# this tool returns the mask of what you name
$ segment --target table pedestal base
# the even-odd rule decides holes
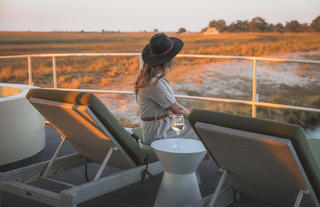
[[[158,192],[154,207],[178,207],[186,205],[196,201],[201,200],[201,195],[196,176],[195,172],[186,174],[177,174],[165,172],[164,173],[161,184]]]

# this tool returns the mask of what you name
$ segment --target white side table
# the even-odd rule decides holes
[[[153,207],[178,207],[183,206],[201,199],[201,196],[197,179],[195,174],[195,170],[203,158],[207,151],[200,141],[192,139],[176,138],[171,139],[163,139],[152,142],[151,146],[161,162],[165,170],[155,203]]]

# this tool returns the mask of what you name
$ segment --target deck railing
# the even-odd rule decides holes
[[[252,87],[252,96],[251,100],[228,99],[196,96],[176,95],[177,98],[208,101],[214,102],[237,103],[251,105],[252,107],[252,117],[256,117],[256,106],[269,107],[273,108],[288,109],[320,113],[320,109],[288,105],[279,104],[275,103],[261,102],[258,99],[258,94],[256,93],[257,83],[256,79],[257,69],[257,62],[262,61],[282,63],[293,63],[316,64],[320,65],[320,61],[312,60],[291,59],[269,58],[263,57],[241,56],[233,56],[211,55],[182,54],[176,56],[178,57],[193,58],[221,59],[236,60],[248,60],[252,61],[253,68]],[[27,58],[28,66],[28,72],[29,84],[32,85],[32,58],[47,57],[52,57],[53,79],[53,88],[59,89],[57,82],[56,61],[56,57],[85,56],[139,56],[139,68],[142,69],[143,63],[140,53],[67,53],[65,54],[38,54],[26,55],[4,56],[0,56],[0,59],[6,59]],[[81,91],[99,93],[128,94],[135,94],[131,91],[100,90],[78,89],[63,89],[65,90],[76,91]]]

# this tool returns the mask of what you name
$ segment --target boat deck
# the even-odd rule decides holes
[[[144,207],[153,206],[161,180],[163,174],[159,174],[146,180],[142,183],[137,183],[108,194],[96,198],[78,205],[84,207],[98,206],[119,207]],[[29,158],[17,162],[2,166],[0,166],[0,172],[2,172],[29,165],[50,159],[57,147],[60,141],[60,134],[51,126],[46,126],[46,147],[39,153]],[[215,186],[216,186],[221,175],[215,163],[211,160],[205,160],[201,162],[199,168],[201,180],[200,190],[203,197],[213,193]],[[1,194],[2,207],[22,207],[26,206],[41,207],[48,206],[31,200],[4,193]],[[62,173],[54,178],[69,182],[73,184],[79,184],[85,182],[84,167],[82,166]],[[248,197],[242,196],[238,202],[230,205],[230,207],[272,207],[271,205],[265,204]],[[63,146],[58,156],[66,155],[74,152],[73,148],[67,143],[63,145]],[[88,173],[90,178],[93,178],[98,168],[98,164],[88,164]],[[52,191],[59,190],[60,186],[55,186],[42,182],[37,182],[32,185],[42,185],[42,187],[50,187]],[[109,174],[117,171],[118,169],[113,168],[106,168],[104,174]]]

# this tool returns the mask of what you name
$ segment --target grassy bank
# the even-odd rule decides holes
[[[46,53],[92,52],[140,52],[149,39],[154,33],[75,33],[71,32],[65,33],[61,32],[57,33],[53,32],[0,32],[0,55],[14,55],[23,54]],[[176,36],[182,39],[185,44],[182,53],[210,54],[225,55],[237,55],[262,56],[279,53],[314,50],[320,47],[320,33],[227,33],[223,33],[215,35],[204,35],[201,33],[194,33],[182,34],[168,33],[169,36]]]
[[[14,32],[0,32],[0,55],[38,54],[43,53],[66,53],[89,52],[140,52],[153,33],[74,33]],[[231,33],[224,33],[216,35],[204,35],[200,33],[195,33],[178,35],[169,33],[169,35],[178,36],[186,43],[181,53],[196,54],[207,54],[245,56],[265,56],[282,53],[301,51],[310,51],[320,48],[320,34],[316,33],[286,33],[282,34],[276,33]],[[57,58],[57,69],[59,77],[58,83],[61,87],[84,88],[92,87],[97,88],[105,87],[105,83],[112,83],[122,79],[123,75],[129,75],[134,76],[138,70],[138,58],[74,57],[62,58]],[[0,82],[7,82],[26,83],[28,79],[27,74],[27,59],[12,59],[10,60],[0,60]],[[32,65],[35,84],[46,87],[52,85],[52,67],[51,58],[32,58]],[[180,58],[175,60],[177,69],[185,66],[206,64],[213,60],[205,59]],[[132,85],[134,78],[127,85]]]
[[[78,33],[66,32],[53,33],[35,32],[0,32],[0,56],[9,55],[50,53],[110,52],[140,52],[153,33]],[[185,45],[181,53],[190,54],[205,54],[247,56],[267,56],[291,52],[320,50],[320,33],[225,33],[214,35],[204,35],[200,33],[180,34],[168,33],[169,36],[176,36],[182,39]],[[67,88],[110,89],[119,90],[133,90],[134,82],[138,73],[138,57],[62,57],[57,59],[58,87]],[[266,92],[266,102],[320,108],[319,99],[319,84],[308,87],[278,86]],[[257,117],[281,120],[299,124],[305,127],[313,126],[320,122],[319,114],[257,107]],[[0,82],[17,83],[28,83],[26,59],[0,60]],[[53,87],[51,58],[32,58],[33,79],[34,84],[43,87]],[[242,105],[188,101],[184,103],[190,108],[201,108],[247,115],[251,115],[251,107]],[[203,65],[213,61],[208,59],[176,58],[175,63],[175,71],[182,73],[183,69],[192,65]],[[300,68],[301,76],[312,72],[306,68]],[[231,98],[250,99],[250,97],[229,97]],[[121,118],[122,122],[130,125],[127,121]],[[183,81],[183,77],[179,77],[177,81]],[[191,95],[204,95],[195,93]],[[178,76],[170,75],[174,78]],[[191,92],[193,88],[188,88]]]

